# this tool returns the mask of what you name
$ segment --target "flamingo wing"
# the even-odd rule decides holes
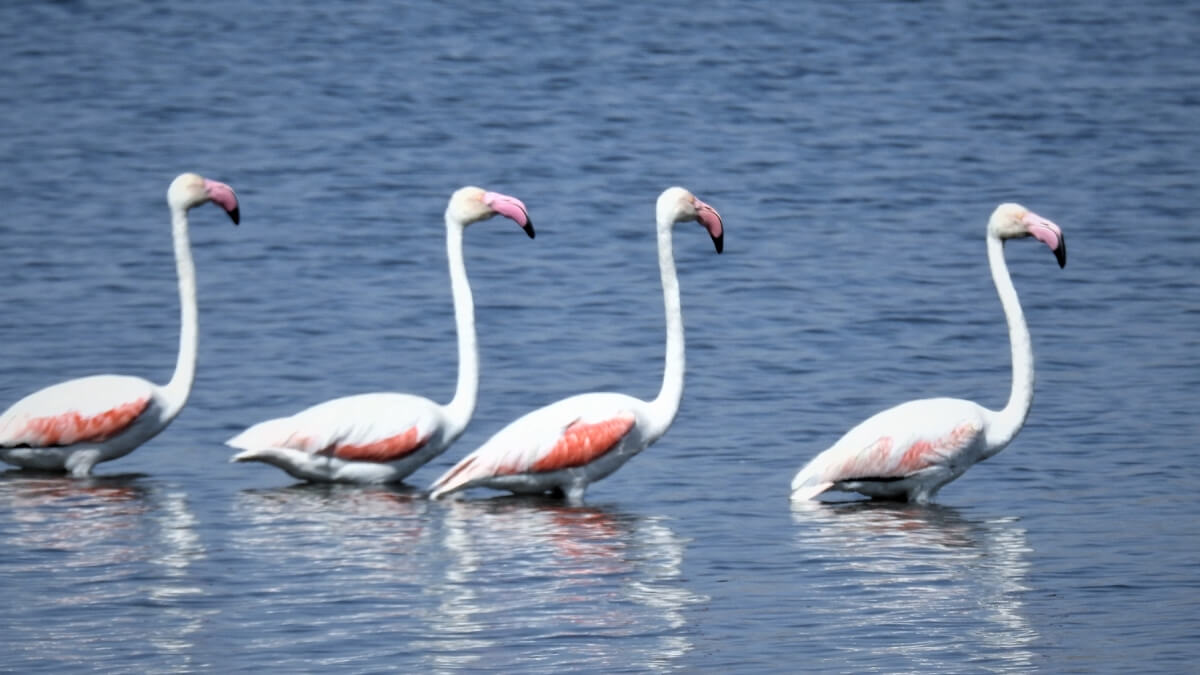
[[[902,479],[933,468],[956,464],[962,455],[978,444],[984,426],[974,410],[959,409],[959,402],[953,399],[931,399],[924,401],[914,401],[883,412],[867,420],[847,433],[836,443],[809,462],[793,480],[793,499],[811,499],[838,483],[853,481],[885,481]]]
[[[615,448],[635,426],[637,418],[632,410],[622,409],[601,415],[573,416],[543,425],[536,424],[541,416],[536,413],[516,421],[458,463],[434,483],[431,494],[434,498],[467,487],[473,483],[495,477],[531,473],[548,473],[587,465]],[[537,412],[544,413],[557,413],[552,407]]]
[[[82,443],[101,443],[123,432],[144,414],[154,399],[155,385],[140,378],[110,375],[100,375],[63,382],[33,393],[16,403],[0,416],[0,447],[42,447],[65,446]]]
[[[425,446],[437,430],[439,417],[436,404],[419,397],[402,394],[365,394],[336,399],[314,406],[289,417],[274,419],[257,424],[226,442],[230,446],[249,451],[271,448],[290,449],[314,455],[330,456],[349,461],[384,463],[398,460]]]
[[[320,453],[330,455],[344,460],[385,463],[399,459],[425,446],[431,435],[427,430],[424,434],[418,424],[397,433],[391,433],[391,430],[369,434],[373,439],[355,443],[348,438],[342,438],[323,449]]]
[[[833,473],[828,477],[837,481],[850,480],[886,480],[906,477],[935,466],[946,464],[971,445],[981,428],[969,420],[952,425],[945,433],[931,434],[907,434],[881,435],[868,444],[842,456],[841,462],[832,464]]]

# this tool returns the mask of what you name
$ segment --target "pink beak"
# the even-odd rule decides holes
[[[205,179],[204,184],[206,192],[210,200],[226,211],[235,224],[239,224],[240,220],[239,204],[235,193],[229,185],[210,179]]]
[[[723,222],[721,217],[717,211],[709,205],[698,199],[695,199],[695,205],[698,222],[706,228],[710,235],[714,243],[717,253],[720,254],[723,250]]]
[[[1021,221],[1026,225],[1030,235],[1047,245],[1054,253],[1061,268],[1065,267],[1066,257],[1065,238],[1060,228],[1055,223],[1032,212],[1027,212]]]
[[[530,238],[535,238],[535,233],[525,205],[517,198],[497,192],[484,192],[483,202],[498,213],[509,218],[521,226]]]

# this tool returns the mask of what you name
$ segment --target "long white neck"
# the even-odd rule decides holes
[[[683,390],[685,366],[685,342],[679,288],[672,247],[672,224],[660,222],[657,229],[659,263],[663,290],[666,322],[666,354],[663,381],[659,394],[650,404],[651,426],[645,431],[652,441],[665,433],[673,421],[679,409]]]
[[[1012,386],[1009,400],[1003,409],[994,415],[987,431],[987,447],[985,457],[1002,450],[1021,429],[1031,408],[1034,389],[1034,363],[1030,334],[1004,258],[1003,241],[990,233],[987,238],[987,252],[992,275],[1005,315],[1010,335],[1012,362]]]
[[[472,416],[477,401],[479,365],[474,316],[473,299],[466,272],[463,254],[463,242],[464,226],[447,215],[446,220],[447,235],[446,239],[447,253],[456,324],[459,368],[456,389],[453,399],[443,408],[450,425],[447,431],[447,442],[452,442],[465,430]]]
[[[195,268],[190,250],[186,209],[172,208],[172,227],[174,254],[176,262],[180,300],[180,337],[177,361],[173,375],[163,390],[166,401],[165,418],[171,420],[181,411],[188,399],[194,380],[196,368],[198,339],[198,321]]]

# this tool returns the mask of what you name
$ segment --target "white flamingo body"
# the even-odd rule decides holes
[[[229,446],[247,449],[234,457],[235,461],[258,461],[277,466],[298,479],[316,482],[380,483],[401,480],[444,450],[461,433],[446,415],[443,407],[428,399],[410,394],[381,392],[348,396],[320,403],[292,416],[270,420],[255,425],[228,441]]]
[[[436,497],[470,487],[487,487],[522,494],[540,494],[550,491],[562,491],[574,500],[579,500],[586,485],[606,477],[665,433],[647,402],[621,393],[597,392],[569,397],[522,416],[504,428],[439,479],[431,496]]]
[[[502,429],[439,478],[430,489],[432,499],[473,487],[487,487],[521,493],[563,492],[572,502],[581,500],[587,485],[607,476],[666,433],[676,415],[682,395],[684,368],[684,341],[678,282],[672,252],[672,229],[676,222],[695,220],[707,228],[719,254],[723,246],[723,223],[715,210],[682,188],[670,188],[661,194],[656,207],[660,270],[662,279],[667,328],[667,355],[662,388],[657,398],[648,402],[621,393],[590,393],[573,396],[528,413]]]
[[[67,471],[78,477],[89,475],[95,464],[124,456],[163,430],[185,406],[194,379],[198,338],[195,275],[188,239],[187,210],[209,200],[221,206],[237,224],[240,216],[236,196],[230,186],[192,174],[182,174],[174,180],[168,190],[181,303],[181,327],[180,348],[174,374],[168,384],[161,387],[136,376],[98,375],[61,382],[28,395],[0,415],[0,460],[25,468],[44,470]]]
[[[937,398],[912,401],[884,410],[851,429],[832,446],[815,457],[793,477],[791,498],[796,501],[813,499],[828,490],[851,491],[877,498],[900,499],[922,503],[930,501],[940,488],[964,473],[971,466],[1003,450],[1021,429],[1032,405],[1034,377],[1032,348],[1029,332],[1003,256],[1003,242],[1008,239],[1032,236],[1051,247],[1061,266],[1065,265],[1065,241],[1059,226],[1015,204],[1001,204],[990,218],[987,238],[989,263],[1009,328],[1013,365],[1013,382],[1008,404],[997,412],[963,399]]]
[[[154,436],[169,423],[167,401],[161,387],[136,376],[97,375],[63,382],[32,393],[16,403],[0,417],[0,455],[6,462],[25,468],[53,471],[63,469],[84,477],[94,464],[123,456]]]
[[[830,489],[857,492],[871,497],[926,502],[942,486],[958,477],[972,465],[985,457],[987,446],[983,432],[993,412],[971,401],[948,398],[936,398],[911,401],[877,413],[849,431],[828,450],[809,463],[793,480],[793,499],[810,499]]]
[[[258,461],[275,466],[299,479],[314,482],[383,483],[401,481],[422,465],[446,450],[466,429],[475,406],[478,383],[478,358],[474,321],[473,301],[465,269],[462,247],[464,229],[468,224],[500,214],[517,222],[532,239],[535,233],[524,205],[516,198],[468,186],[453,193],[446,210],[447,252],[455,311],[459,356],[458,384],[453,400],[444,406],[422,397],[403,393],[370,393],[339,398],[318,404],[291,416],[269,420],[253,426],[226,442],[240,451],[230,459],[236,462]]]

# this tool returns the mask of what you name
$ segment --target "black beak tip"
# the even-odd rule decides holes
[[[1058,262],[1060,268],[1064,268],[1066,263],[1066,254],[1065,239],[1060,240],[1059,246],[1054,250],[1054,254]]]
[[[235,225],[238,225],[240,222],[240,211],[238,207],[236,207],[227,213]]]
[[[712,238],[717,253],[719,254],[723,252],[723,233]]]
[[[523,229],[531,240],[535,238],[535,231],[532,224],[531,220],[527,220],[526,224],[522,226]]]

